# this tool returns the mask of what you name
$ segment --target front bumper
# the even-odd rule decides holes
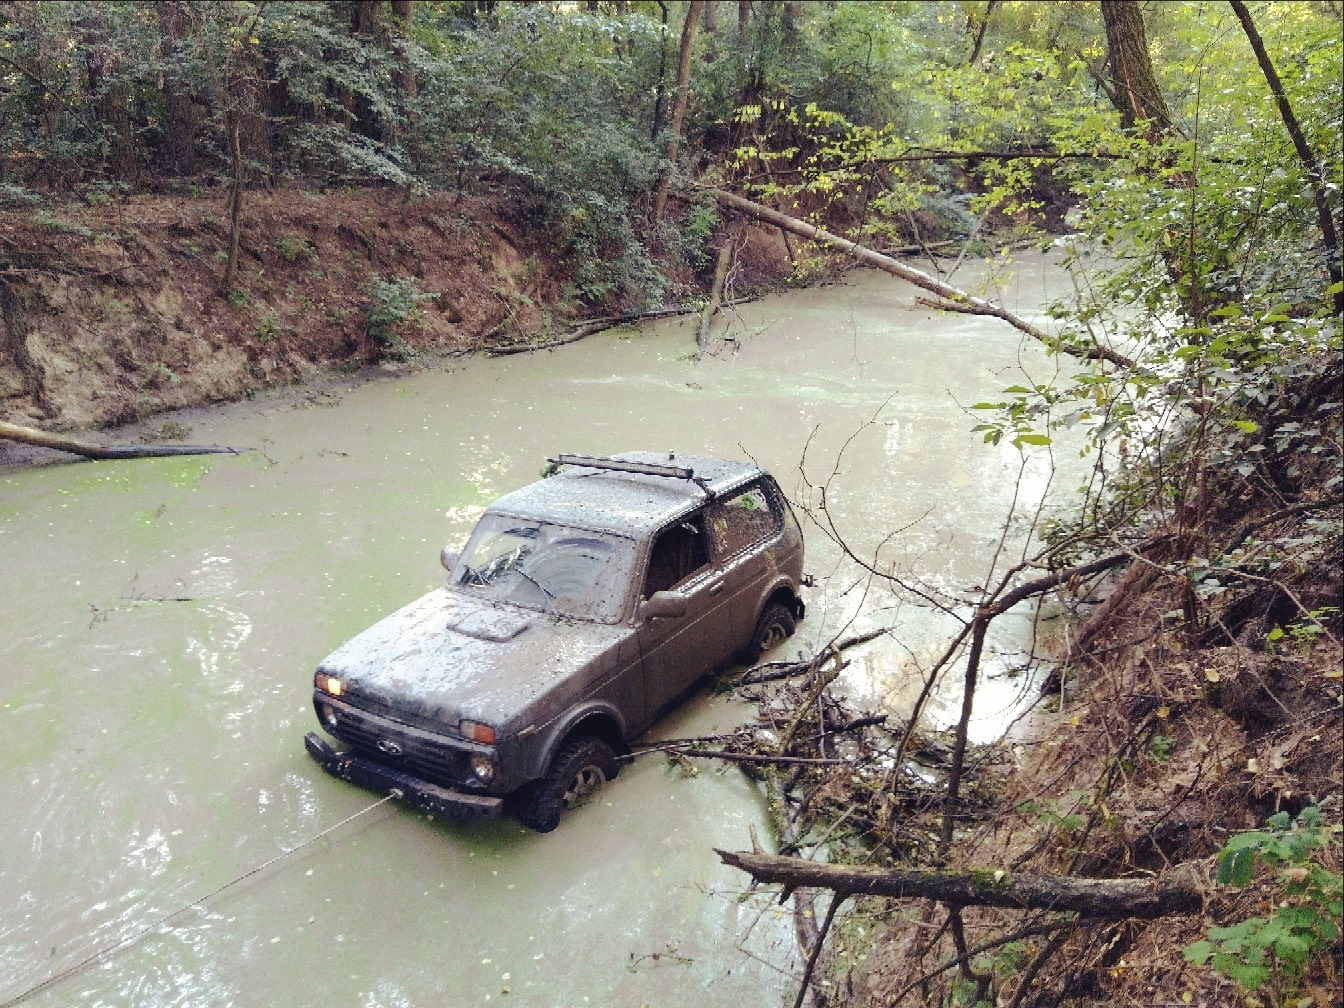
[[[308,732],[304,740],[307,751],[327,772],[338,778],[382,794],[395,794],[400,800],[429,813],[452,819],[497,819],[503,814],[503,798],[465,793],[438,786],[364,756],[337,751],[314,733]]]

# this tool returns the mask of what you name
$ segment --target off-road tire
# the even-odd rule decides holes
[[[530,828],[542,833],[550,832],[557,827],[564,812],[587,802],[618,774],[619,766],[610,747],[605,743],[593,737],[578,737],[564,744],[554,758],[546,776],[520,791],[517,812],[518,820]]]
[[[796,626],[795,618],[787,607],[779,603],[771,603],[763,610],[749,643],[742,649],[741,658],[744,664],[755,664],[766,651],[773,649],[794,633]]]

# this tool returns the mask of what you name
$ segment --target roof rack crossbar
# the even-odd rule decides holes
[[[680,466],[629,461],[603,456],[594,456],[562,453],[547,460],[554,466],[571,465],[638,474],[682,479],[700,482],[692,468]]]

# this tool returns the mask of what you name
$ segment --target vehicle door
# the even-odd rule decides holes
[[[723,606],[722,585],[705,528],[705,513],[703,509],[670,523],[654,537],[649,552],[641,596],[644,601],[660,591],[676,591],[686,597],[686,612],[679,616],[646,617],[638,621],[637,632],[643,658],[647,724],[665,710],[701,677],[728,660],[738,644],[726,631],[729,620]]]
[[[778,489],[770,479],[762,479],[712,502],[706,509],[706,529],[718,572],[718,597],[724,609],[722,624],[725,636],[735,642],[733,650],[739,650],[749,642],[759,615],[760,604],[777,567],[770,553],[783,527],[784,505]]]

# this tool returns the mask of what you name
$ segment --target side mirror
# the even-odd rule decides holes
[[[451,572],[460,556],[459,552],[446,545],[442,550],[440,556],[441,563],[445,570]]]
[[[652,596],[639,604],[637,615],[642,620],[657,618],[674,618],[684,616],[688,610],[688,598],[683,592],[668,590],[657,592]]]

